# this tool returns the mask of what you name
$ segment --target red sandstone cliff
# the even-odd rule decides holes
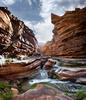
[[[76,7],[75,11],[67,11],[63,16],[59,16],[52,14],[51,13],[51,18],[52,22],[54,25],[53,35],[53,39],[46,44],[42,49],[42,51],[45,55],[56,56],[65,57],[82,58],[86,58],[86,8],[81,9],[77,8]]]
[[[37,41],[34,34],[32,30],[25,25],[23,21],[20,21],[17,17],[13,16],[9,10],[5,7],[0,7],[0,54],[3,55],[1,54],[8,55],[14,55],[12,56],[21,55],[30,55],[34,53],[35,51],[36,53],[37,47]]]

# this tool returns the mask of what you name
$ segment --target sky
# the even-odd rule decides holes
[[[7,6],[10,11],[11,11],[13,15],[17,16],[19,19],[23,20],[26,25],[33,30],[36,37],[39,43],[40,42],[44,42],[44,43],[51,40],[52,39],[52,35],[53,35],[52,31],[54,27],[51,22],[51,13],[52,13],[62,16],[65,12],[66,11],[70,10],[74,10],[74,9],[79,7],[80,8],[86,7],[86,0],[0,0],[0,6]]]

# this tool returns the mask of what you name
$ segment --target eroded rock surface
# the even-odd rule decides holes
[[[86,58],[86,8],[81,9],[77,8],[76,7],[75,11],[68,11],[62,16],[60,16],[52,14],[51,17],[52,23],[54,24],[53,37],[52,41],[48,42],[42,49],[42,51],[45,55],[58,56],[62,57],[77,58]]]
[[[85,82],[86,76],[86,69],[83,69],[74,71],[70,70],[67,70],[63,69],[65,70],[61,70],[56,74],[61,78],[59,79],[66,80],[78,80],[78,82],[79,82],[81,78],[81,82],[83,78],[83,82],[80,83],[83,83],[84,82],[85,84],[86,80]]]
[[[46,86],[42,85],[44,84],[38,84],[36,88],[31,90],[29,90],[26,92],[20,95],[14,97],[13,100],[21,100],[19,99],[24,100],[73,100],[73,99],[69,97],[64,95],[63,93],[58,90],[54,88],[49,86],[50,87]]]
[[[11,63],[0,66],[0,79],[8,79],[13,80],[17,78],[31,77],[34,75],[36,75],[34,74],[38,72],[38,69],[40,69],[41,60],[39,59],[35,59],[37,60],[34,60],[30,62],[26,63],[21,63],[23,62],[19,63]]]
[[[17,17],[13,16],[9,10],[5,7],[0,7],[0,54],[16,56],[17,55],[31,55],[35,52],[37,51],[37,41],[34,34],[32,30],[25,25],[23,21],[19,20]]]
[[[41,57],[37,58],[39,57],[35,58],[37,57],[33,58],[30,58],[32,59],[28,58],[24,60],[12,59],[8,59],[4,61],[5,62],[1,64],[0,67],[0,79],[7,79],[12,80],[20,78],[24,78],[27,77],[32,78],[36,76],[41,68],[43,68],[44,64],[48,61],[48,57],[43,57],[45,58]],[[2,62],[3,60],[0,59]]]

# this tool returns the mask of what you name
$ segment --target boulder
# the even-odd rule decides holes
[[[82,8],[82,9],[77,8],[73,11],[67,11],[63,16],[59,16],[54,14],[51,14],[51,20],[54,25],[53,35],[53,39],[47,43],[46,42],[45,46],[42,47],[42,51],[45,55],[56,56],[62,57],[75,58],[86,58],[86,8]]]
[[[38,84],[36,88],[35,89],[31,89],[22,94],[18,95],[13,97],[13,100],[73,100],[73,99],[67,96],[66,96],[60,91],[52,87],[43,85],[44,84]]]
[[[86,84],[86,69],[80,68],[82,69],[78,69],[76,68],[75,70],[64,68],[66,69],[61,69],[57,72],[56,73],[57,77],[61,80],[66,80],[75,81],[77,83]]]
[[[56,63],[56,61],[52,59],[48,59],[48,61],[46,61],[45,65],[44,63],[44,68],[47,69],[51,69]]]

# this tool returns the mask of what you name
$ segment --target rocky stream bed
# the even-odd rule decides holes
[[[85,67],[86,63],[85,59],[65,59],[54,57],[43,57],[37,56],[39,57],[30,57],[19,59],[19,58],[17,59],[13,58],[15,59],[8,58],[10,59],[4,59],[2,56],[1,58],[5,64],[6,65],[12,64],[10,66],[13,66],[14,68],[13,64],[17,64],[21,66],[18,67],[22,67],[21,64],[22,62],[23,64],[24,68],[28,66],[24,66],[25,64],[29,64],[29,66],[31,62],[36,65],[36,64],[38,65],[28,70],[28,76],[26,76],[26,73],[22,73],[22,70],[20,74],[15,72],[15,73],[10,72],[10,74],[8,74],[8,72],[6,76],[6,71],[3,74],[3,79],[1,79],[0,84],[0,94],[3,99],[4,97],[4,100],[11,100],[9,99],[17,100],[21,99],[22,100],[59,100],[85,100],[86,90],[86,69]],[[9,66],[5,66],[3,67],[7,68],[5,67],[9,68]],[[2,64],[2,68],[4,64]],[[0,72],[0,76],[1,78],[1,74]],[[41,61],[41,63],[38,62]],[[24,69],[23,70],[24,72]],[[12,77],[9,77],[10,76]],[[11,92],[8,92],[9,91]]]

